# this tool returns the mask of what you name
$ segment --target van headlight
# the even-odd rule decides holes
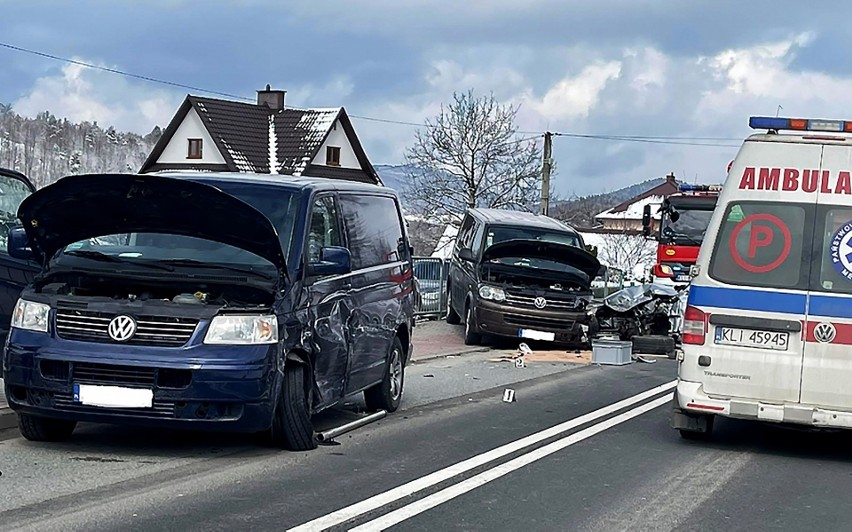
[[[479,289],[479,295],[483,298],[488,300],[492,300],[500,302],[505,300],[506,296],[505,292],[502,288],[485,285],[481,285]]]
[[[221,315],[213,317],[204,340],[204,344],[231,345],[244,345],[273,344],[278,342],[278,324],[276,315]]]
[[[23,299],[19,299],[14,309],[11,322],[11,327],[26,330],[41,332],[47,332],[50,306],[46,304],[28,301]]]

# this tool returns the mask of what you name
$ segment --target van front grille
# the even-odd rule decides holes
[[[133,337],[123,344],[174,347],[180,347],[187,343],[196,329],[199,320],[190,318],[155,316],[136,316],[137,330]],[[64,339],[92,342],[113,343],[108,333],[108,327],[110,322],[115,316],[111,314],[89,311],[60,309],[56,311],[56,328],[58,336]]]
[[[73,382],[112,385],[131,385],[153,387],[155,380],[155,369],[150,367],[125,366],[119,365],[76,362],[72,364],[72,378]]]

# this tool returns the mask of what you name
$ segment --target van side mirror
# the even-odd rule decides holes
[[[470,248],[461,248],[458,253],[458,257],[463,260],[470,262],[474,262],[475,260],[474,254]]]
[[[643,209],[642,222],[643,232],[643,236],[647,238],[651,233],[651,204],[646,204]]]
[[[10,229],[7,236],[7,253],[13,258],[25,260],[31,260],[35,257],[29,243],[28,238],[24,228],[19,226]]]
[[[308,276],[320,276],[343,275],[351,272],[351,254],[348,249],[341,247],[322,247],[320,254],[320,261],[315,263],[308,263],[306,269]]]
[[[677,222],[679,218],[679,212],[672,208],[670,213],[669,214],[669,219],[670,219],[672,223]]]

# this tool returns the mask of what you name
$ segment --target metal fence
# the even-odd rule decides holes
[[[429,257],[414,257],[414,274],[418,288],[418,296],[416,302],[416,315],[425,317],[442,318],[446,315],[447,301],[446,289],[447,285],[448,265],[445,259]]]

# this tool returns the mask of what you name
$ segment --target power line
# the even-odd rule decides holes
[[[0,47],[16,51],[67,63],[154,83],[246,101],[254,101],[254,99],[230,93],[223,92],[133,73],[26,48],[0,41]],[[740,145],[714,143],[711,141],[738,141],[742,139],[726,137],[651,136],[609,135],[580,134],[575,133],[553,133],[553,136],[613,141],[638,142],[662,144],[720,147],[736,147]],[[352,118],[383,123],[420,127],[437,127],[433,124],[421,123],[372,117],[360,115],[348,115]],[[534,137],[527,137],[514,142],[521,142],[545,136],[540,132],[518,131],[517,134],[534,135]],[[294,107],[290,109],[299,109]]]
[[[132,73],[111,68],[84,62],[47,53],[16,46],[6,43],[0,41],[0,46],[9,49],[55,60],[121,75],[137,79],[191,90],[205,93],[212,94],[249,101],[252,101],[252,99],[241,96],[223,92],[210,90],[193,86],[170,81]]]
[[[656,139],[647,137],[634,137],[607,135],[579,134],[573,133],[560,133],[554,132],[553,135],[562,137],[612,141],[633,142],[673,145],[706,146],[709,147],[729,147],[734,148],[739,147],[739,144],[727,144],[707,142],[691,142],[689,137],[682,137],[685,141]]]

